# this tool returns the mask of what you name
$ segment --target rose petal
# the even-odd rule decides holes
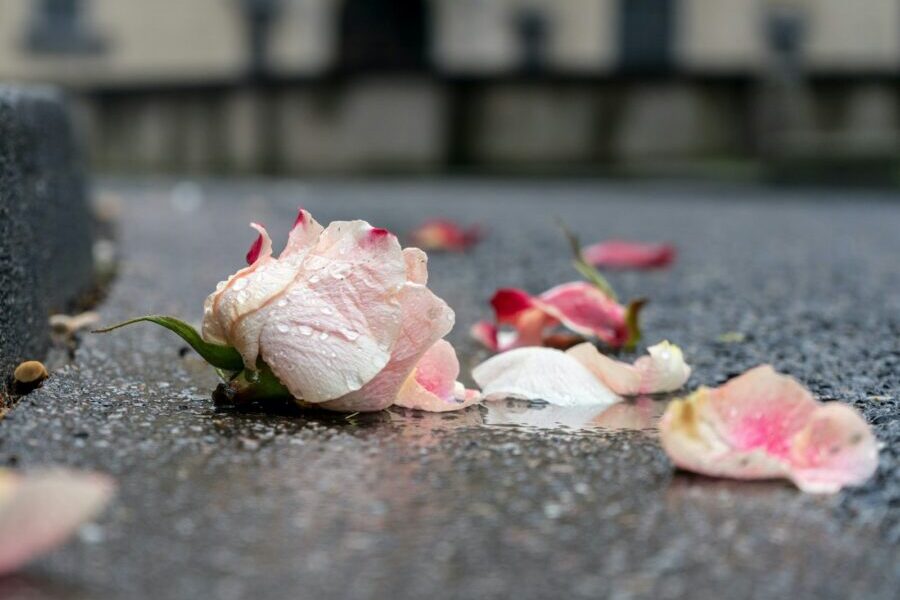
[[[606,387],[583,365],[565,352],[548,348],[529,347],[511,350],[497,355],[478,365],[472,372],[473,377],[480,387],[486,400],[494,400],[506,398],[517,398],[531,400],[542,400],[561,406],[569,406],[612,403],[621,400]]]
[[[322,403],[323,408],[341,411],[374,411],[384,409],[394,403],[404,383],[419,361],[429,348],[452,329],[455,317],[449,306],[424,286],[416,284],[406,284],[400,298],[402,309],[400,318],[402,325],[395,343],[390,351],[390,360],[378,374],[358,390],[330,402]]]
[[[587,282],[572,282],[557,286],[545,292],[538,297],[538,304],[549,315],[557,319],[567,328],[582,335],[595,337],[613,347],[620,347],[627,339],[626,308],[606,295],[597,287]]]
[[[878,462],[877,443],[869,427],[859,413],[849,406],[837,403],[829,403],[818,408],[802,431],[793,437],[790,452],[790,460],[792,467],[790,475],[795,484],[804,491],[816,493],[831,493],[839,491],[842,487],[860,485],[870,478],[877,468]]]
[[[315,246],[306,257],[296,277],[279,296],[252,315],[253,329],[258,328],[260,353],[275,375],[295,397],[314,404],[335,399],[359,389],[381,371],[391,358],[391,347],[397,338],[401,323],[400,293],[406,281],[406,264],[397,239],[361,221],[331,223],[322,233]]]
[[[240,330],[245,319],[281,293],[294,279],[301,267],[302,261],[321,231],[321,226],[309,217],[302,220],[298,217],[297,223],[290,234],[288,246],[277,260],[272,257],[272,243],[264,227],[255,223],[250,225],[260,232],[261,248],[255,261],[231,277],[206,299],[201,333],[206,341],[235,346],[245,359],[246,366],[254,370],[257,351],[255,344],[258,336]]]
[[[669,266],[674,260],[676,252],[674,246],[670,244],[656,244],[635,242],[620,240],[610,240],[591,245],[582,249],[582,256],[587,263],[600,268],[621,269],[651,269]]]
[[[63,470],[21,475],[3,469],[0,473],[0,575],[13,571],[39,555],[51,550],[62,543],[84,522],[100,511],[112,495],[114,488],[113,480],[101,475],[72,472]]]
[[[486,320],[482,320],[472,325],[470,329],[470,335],[477,341],[489,349],[495,352],[499,350],[498,333],[498,327],[493,323]]]
[[[480,394],[473,390],[467,390],[457,380],[460,368],[456,353],[451,344],[445,340],[439,340],[424,354],[402,387],[395,401],[398,406],[432,412],[444,412],[462,409],[480,401]]]
[[[484,236],[482,231],[477,225],[465,229],[454,221],[443,219],[434,219],[425,222],[409,233],[412,243],[427,250],[439,250],[462,252],[475,244]]]
[[[612,359],[600,353],[592,343],[583,343],[566,351],[579,361],[615,393],[621,395],[634,395],[670,392],[680,389],[690,376],[691,368],[685,363],[682,352],[678,346],[665,341],[648,348],[649,355],[637,359],[633,365]]]
[[[402,250],[406,268],[406,274],[407,280],[411,283],[426,285],[428,280],[428,262],[427,255],[421,250],[417,248],[406,248]]]
[[[716,389],[702,388],[684,400],[672,402],[660,422],[661,443],[676,466],[708,475],[748,479],[788,477],[805,491],[833,492],[845,485],[857,485],[872,475],[878,463],[874,438],[863,420],[852,408],[841,405],[821,405],[794,379],[777,373],[767,364],[751,370]]]

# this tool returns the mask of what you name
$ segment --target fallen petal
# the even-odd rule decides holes
[[[877,443],[871,430],[860,414],[848,405],[832,402],[818,408],[804,429],[793,438],[790,451],[790,457],[792,465],[791,478],[801,490],[816,493],[835,493],[843,487],[860,485],[870,478],[877,468],[878,462]]]
[[[102,509],[113,494],[114,485],[111,479],[101,475],[61,470],[22,475],[4,469],[0,471],[0,575],[14,571],[36,557],[53,549],[64,542],[82,523],[90,519]]]
[[[483,230],[477,226],[473,226],[466,228],[451,220],[443,219],[433,219],[425,222],[410,232],[409,236],[412,243],[426,250],[463,252],[479,242],[483,236]]]
[[[675,247],[671,244],[665,243],[660,244],[636,242],[621,240],[611,240],[590,245],[582,249],[581,253],[585,261],[595,267],[613,269],[650,269],[667,267],[674,261],[676,253]]]
[[[497,355],[480,364],[473,370],[472,375],[486,400],[513,398],[544,401],[561,406],[570,406],[613,403],[620,399],[597,379],[588,369],[567,353],[551,348],[529,347],[511,350]]]
[[[450,343],[445,340],[439,340],[424,354],[402,387],[394,403],[402,407],[433,412],[443,412],[462,409],[480,401],[480,394],[473,390],[467,390],[457,380],[460,368],[456,352]]]
[[[681,349],[666,340],[648,348],[648,355],[637,359],[633,365],[604,356],[592,343],[582,343],[566,351],[579,361],[615,393],[621,395],[633,395],[661,393],[674,391],[682,388],[690,376],[691,368],[685,363]]]
[[[595,337],[613,347],[620,347],[628,338],[628,330],[626,322],[626,308],[608,296],[594,285],[587,282],[572,282],[557,286],[545,292],[538,297],[537,304],[548,315],[555,318],[570,330],[585,336]]]
[[[770,366],[764,365],[753,369],[715,389],[702,388],[686,399],[672,402],[660,422],[661,443],[672,461],[681,468],[709,475],[742,479],[789,478],[806,492],[834,492],[847,485],[858,485],[870,477],[877,467],[877,452],[874,437],[862,417],[848,405],[820,404],[794,378],[776,373]]]

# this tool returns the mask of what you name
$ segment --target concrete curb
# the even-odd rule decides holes
[[[93,277],[92,242],[92,223],[87,200],[85,175],[70,116],[62,95],[52,88],[0,85],[0,372],[7,375],[20,360],[43,357],[49,346],[48,313],[68,308],[77,297],[91,288]]]

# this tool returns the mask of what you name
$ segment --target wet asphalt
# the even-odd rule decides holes
[[[104,471],[119,479],[120,493],[112,506],[65,547],[0,582],[0,598],[629,598],[898,598],[900,578],[900,199],[895,192],[783,190],[727,184],[463,180],[317,181],[213,180],[197,184],[155,179],[105,180],[97,187],[107,206],[118,205],[120,274],[99,310],[106,323],[145,313],[168,313],[198,322],[203,299],[217,281],[239,267],[254,235],[246,223],[261,220],[282,243],[299,204],[321,221],[361,217],[400,234],[427,217],[446,216],[486,226],[490,235],[469,255],[432,255],[430,286],[458,312],[452,340],[461,353],[464,372],[484,356],[466,336],[467,325],[488,314],[487,301],[496,286],[519,286],[534,292],[577,277],[554,219],[562,218],[587,241],[613,236],[676,243],[680,252],[674,268],[662,272],[613,274],[612,281],[623,298],[649,297],[644,317],[645,343],[668,339],[681,345],[694,370],[688,387],[715,384],[764,361],[800,379],[822,399],[850,403],[862,410],[883,445],[879,472],[867,485],[831,497],[805,495],[783,482],[738,483],[675,472],[660,448],[652,424],[663,402],[625,404],[614,413],[569,412],[506,402],[443,416],[394,411],[350,418],[323,413],[221,411],[211,405],[215,375],[170,333],[146,324],[107,335],[83,335],[73,359],[58,367],[43,388],[25,397],[0,424],[0,463],[26,468],[55,464]]]

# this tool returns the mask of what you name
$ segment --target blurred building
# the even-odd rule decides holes
[[[0,79],[59,83],[74,91],[86,120],[92,152],[99,166],[117,168],[294,172],[378,169],[439,169],[447,166],[498,167],[569,166],[736,159],[893,162],[898,148],[897,108],[900,77],[900,0],[321,0],[0,0]]]

